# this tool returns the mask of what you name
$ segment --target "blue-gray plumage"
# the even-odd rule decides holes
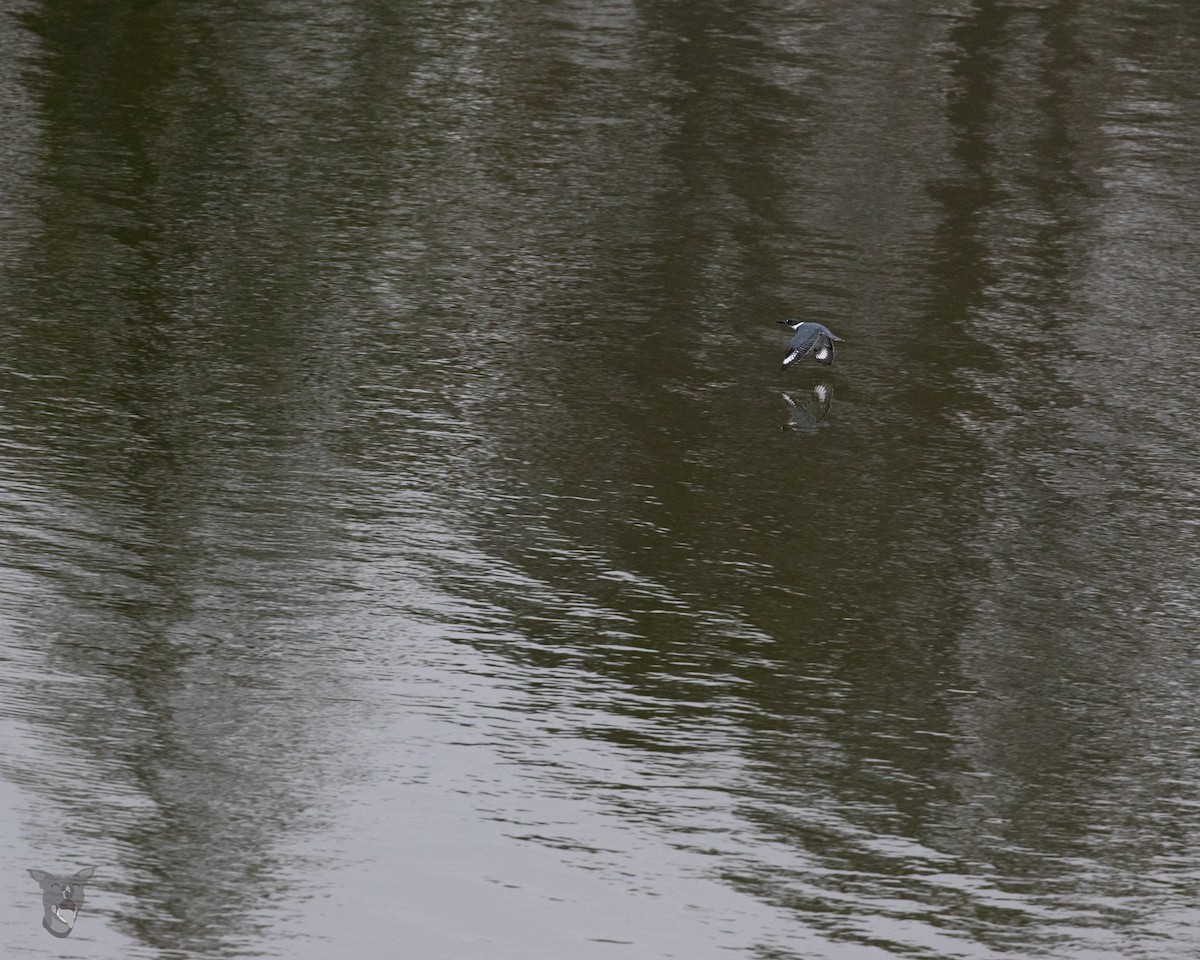
[[[820,323],[801,321],[795,317],[780,321],[794,331],[794,335],[789,345],[789,351],[782,362],[782,369],[786,369],[810,354],[819,362],[825,365],[832,365],[835,354],[835,342],[843,342],[842,338],[838,337]]]

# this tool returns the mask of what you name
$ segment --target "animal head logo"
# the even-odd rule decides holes
[[[84,901],[84,885],[95,872],[95,867],[87,867],[70,876],[53,875],[41,870],[29,869],[29,873],[40,885],[43,895],[43,927],[55,937],[66,938],[72,931]]]

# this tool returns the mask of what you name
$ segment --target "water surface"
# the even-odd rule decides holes
[[[1197,950],[1200,662],[1197,312],[1200,307],[1200,21],[1187,2],[696,2],[117,3],[67,6],[20,0],[0,26],[0,706],[0,842],[8,863],[1,938],[22,956],[302,958],[387,951],[431,958],[1177,958]],[[66,871],[99,867],[72,938],[47,940],[28,867]],[[835,366],[780,371],[790,314],[822,322],[845,338]]]

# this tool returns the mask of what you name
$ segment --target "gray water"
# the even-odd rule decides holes
[[[595,2],[9,2],[0,21],[0,936],[6,957],[164,958],[399,956],[438,960],[1030,958],[1182,958],[1200,951],[1200,333],[1200,12],[1191,0]],[[97,866],[72,936],[50,938],[28,867],[65,873]],[[779,370],[792,313],[844,336],[835,365]]]

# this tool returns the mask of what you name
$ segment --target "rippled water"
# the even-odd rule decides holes
[[[0,839],[7,863],[0,940],[21,956],[317,958],[396,951],[427,958],[1163,958],[1200,948],[1200,657],[1200,377],[1196,366],[1200,255],[1200,20],[1188,2],[573,2],[54,4],[17,0],[0,25]],[[28,867],[69,872],[98,866],[72,937],[49,941]],[[792,313],[844,336],[836,366],[780,370]]]

